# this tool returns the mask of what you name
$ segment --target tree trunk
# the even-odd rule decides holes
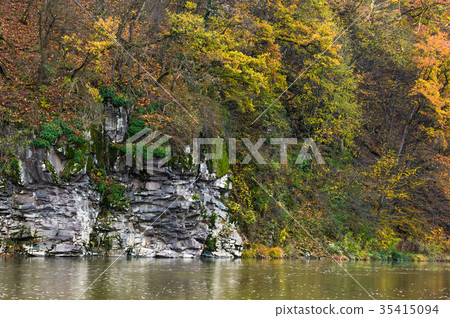
[[[420,101],[419,101],[414,105],[413,109],[412,109],[407,122],[404,128],[398,152],[398,157],[400,157],[404,148],[409,132],[410,126],[412,123],[414,119],[420,108]]]
[[[32,5],[33,4],[35,0],[29,0],[27,6],[27,7],[19,21],[26,26],[28,18],[29,17]]]

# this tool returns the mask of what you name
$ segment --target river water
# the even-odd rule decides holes
[[[369,299],[369,297],[339,265],[330,261],[280,260],[274,261],[238,260],[216,260],[212,261],[173,259],[118,259],[112,258],[19,258],[0,259],[0,299],[76,299],[81,295],[80,299]],[[377,299],[449,299],[450,288],[449,283],[450,263],[393,263],[371,262],[346,262],[340,264]],[[104,275],[97,277],[105,271]]]

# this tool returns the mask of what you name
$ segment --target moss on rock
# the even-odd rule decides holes
[[[56,169],[48,159],[43,159],[43,162],[48,171],[50,172],[52,180],[54,183],[58,184],[60,181],[59,177],[56,171]]]

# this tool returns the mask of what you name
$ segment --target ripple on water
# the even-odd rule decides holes
[[[286,261],[280,262],[260,261],[208,261],[192,260],[188,262],[183,260],[143,259],[119,259],[81,298],[93,299],[282,299],[367,299],[368,297],[338,264],[332,262],[314,261]],[[7,262],[0,260],[0,299],[69,299],[79,295],[83,291],[110,265],[113,259],[73,259],[14,259]],[[348,262],[341,265],[378,299],[449,299],[448,281],[449,264],[400,264],[357,262]]]

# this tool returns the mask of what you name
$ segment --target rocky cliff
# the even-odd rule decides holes
[[[105,194],[100,191],[95,179],[95,167],[104,159],[97,143],[87,134],[88,145],[84,149],[82,160],[73,160],[65,147],[30,148],[18,161],[16,180],[9,178],[0,181],[0,253],[13,251],[38,256],[116,255],[124,254],[147,257],[239,257],[242,250],[242,241],[222,201],[227,195],[229,185],[226,175],[220,179],[208,172],[205,163],[195,169],[179,169],[172,167],[157,169],[151,175],[125,166],[123,158],[111,156],[106,146],[102,154],[108,157],[110,166],[105,183],[112,182],[123,189],[122,205],[105,205]],[[111,109],[101,136],[101,143],[123,141],[126,130],[126,112]]]

